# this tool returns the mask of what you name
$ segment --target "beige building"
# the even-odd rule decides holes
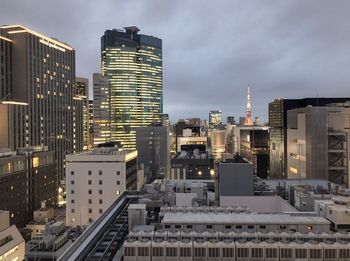
[[[21,261],[19,260],[24,260],[25,250],[25,242],[22,236],[15,225],[10,226],[9,221],[9,211],[0,211],[0,260],[16,260]]]
[[[288,111],[287,149],[288,153],[287,159],[288,169],[288,179],[327,179],[333,182],[343,184],[349,186],[349,156],[350,149],[348,140],[350,132],[350,104],[345,103],[343,104],[333,104],[326,107],[316,107],[308,106],[304,108],[292,110]]]
[[[67,201],[66,206],[66,222],[67,226],[71,226],[86,225],[97,219],[125,190],[137,190],[137,177],[138,173],[137,166],[137,151],[120,151],[114,147],[100,147],[87,152],[76,154],[66,155],[66,174],[67,186],[66,197]]]

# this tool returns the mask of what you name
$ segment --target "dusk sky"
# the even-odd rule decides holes
[[[162,38],[163,44],[164,112],[169,114],[172,120],[191,117],[208,118],[209,110],[223,110],[224,116],[233,115],[237,118],[245,114],[246,93],[247,85],[251,85],[252,105],[252,116],[260,116],[266,121],[268,103],[276,97],[292,98],[350,96],[350,0],[270,0],[214,1],[192,0],[131,0],[127,1],[109,0],[62,0],[58,1],[38,0],[1,0],[0,15],[2,24],[21,24],[46,35],[54,37],[73,46],[76,51],[76,75],[90,78],[90,89],[92,72],[100,72],[100,38],[105,30],[134,25],[141,29],[141,33]]]

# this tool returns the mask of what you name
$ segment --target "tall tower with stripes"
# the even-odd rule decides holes
[[[248,84],[247,95],[247,102],[246,115],[244,125],[247,126],[253,126],[253,121],[251,115],[251,106],[250,93],[250,89]]]

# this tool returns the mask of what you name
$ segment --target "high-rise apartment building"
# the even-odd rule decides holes
[[[218,110],[213,110],[209,112],[209,128],[217,128],[218,126],[222,124],[222,112]]]
[[[287,99],[279,98],[274,100],[273,102],[269,103],[269,114],[270,136],[270,178],[287,178],[287,172],[288,174],[287,165],[287,127],[287,111],[291,109],[302,108],[308,105],[317,106],[324,106],[331,103],[343,103],[350,99],[348,96],[343,98],[316,98],[294,99]]]
[[[111,141],[111,106],[110,99],[111,94],[110,85],[108,79],[102,75],[98,73],[94,73],[93,76],[93,125],[94,145]]]
[[[6,82],[1,83],[2,102],[1,109],[1,128],[7,136],[1,135],[0,140],[1,146],[15,149],[19,147],[38,146],[48,146],[49,150],[54,151],[57,164],[58,180],[64,179],[64,158],[66,153],[82,151],[82,142],[80,132],[82,128],[80,120],[82,104],[80,99],[76,98],[74,93],[75,79],[75,52],[72,47],[55,39],[51,38],[20,25],[0,26],[1,39],[12,47],[7,46],[4,55],[4,60],[11,62],[12,73],[9,77],[13,83],[2,89]]]
[[[76,77],[75,81],[74,96],[82,100],[82,117],[83,123],[82,121],[83,131],[83,149],[86,150],[88,149],[89,141],[89,98],[88,100],[89,92],[89,87],[88,78]]]
[[[101,51],[102,73],[110,81],[111,125],[111,140],[122,142],[125,149],[136,149],[136,133],[135,128],[149,125],[160,120],[160,115],[163,111],[163,94],[162,71],[162,40],[155,37],[139,34],[139,28],[134,27],[125,27],[125,31],[115,29],[106,31],[101,39]]]

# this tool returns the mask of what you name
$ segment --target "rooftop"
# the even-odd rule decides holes
[[[183,223],[196,224],[259,224],[278,224],[283,225],[287,224],[304,225],[316,224],[319,225],[328,225],[331,223],[324,218],[315,216],[296,216],[288,214],[267,214],[245,213],[200,213],[186,212],[188,213],[180,212],[166,212],[162,222],[165,224],[174,223],[179,224]]]

